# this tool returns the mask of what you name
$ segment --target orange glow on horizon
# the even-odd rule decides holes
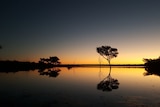
[[[61,60],[61,63],[64,64],[108,64],[108,61],[104,59],[100,61],[98,59],[94,59],[92,60],[82,60],[74,61],[74,62],[70,60]],[[111,60],[111,64],[144,64],[143,59],[139,58],[140,59],[131,59],[133,60],[127,59],[116,59],[118,60],[115,59]]]
[[[97,56],[91,57],[87,58],[89,57],[84,57],[82,56],[78,58],[64,57],[59,57],[61,64],[108,64],[108,61],[102,57]],[[111,59],[111,64],[144,64],[143,59],[144,58],[159,58],[157,57],[141,57],[143,56],[135,57],[137,56],[129,57],[125,57],[121,56],[119,57],[118,57]],[[32,57],[24,58],[13,58],[11,59],[10,57],[10,60],[27,61],[34,62],[37,62],[41,59],[38,56],[33,58]],[[4,60],[6,59],[2,59],[0,60]],[[48,57],[43,57],[46,58]]]
[[[14,60],[23,61],[37,62],[41,59],[39,58],[49,58],[51,56],[56,56],[60,59],[59,61],[63,64],[101,64],[108,64],[107,60],[105,59],[101,56],[95,51],[95,48],[88,48],[91,50],[86,50],[80,49],[84,51],[85,52],[74,52],[76,53],[70,52],[64,53],[62,52],[58,53],[50,52],[39,54],[22,55],[18,55],[13,57],[8,57],[8,59],[7,58],[7,56],[0,59],[2,60]],[[139,51],[137,53],[133,51],[135,50],[133,49],[127,50],[128,48],[127,49],[121,48],[119,52],[119,55],[115,58],[111,59],[111,64],[144,64],[143,59],[144,58],[158,58],[159,56],[158,52],[150,51],[146,51],[138,49],[135,51]],[[73,54],[70,54],[71,53]]]
[[[108,61],[102,57],[98,55],[97,56],[93,56],[88,58],[89,57],[84,57],[82,56],[78,58],[63,57],[59,57],[61,64],[108,64]],[[142,58],[140,57],[134,57],[130,58],[124,57],[120,56],[122,57],[118,57],[111,59],[111,64],[144,64],[143,60],[143,56]],[[26,59],[20,58],[16,60],[24,61],[37,62],[41,59],[38,57],[31,58],[31,57],[29,58],[24,58]],[[48,57],[43,57],[46,58]]]

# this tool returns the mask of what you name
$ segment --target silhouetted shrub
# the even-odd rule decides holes
[[[156,59],[144,59],[145,65],[144,63],[145,66],[145,70],[148,72],[144,74],[146,75],[150,75],[155,74],[160,76],[160,57]]]

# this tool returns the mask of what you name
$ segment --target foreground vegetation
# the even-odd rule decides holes
[[[27,71],[31,70],[40,69],[53,68],[55,66],[60,64],[59,59],[58,57],[54,56],[47,58],[40,58],[40,61],[38,63],[32,62],[28,62],[14,61],[6,60],[0,61],[0,72],[10,72],[23,71]]]
[[[145,69],[147,71],[147,75],[150,75],[155,74],[160,76],[160,57],[156,59],[144,59],[145,65],[144,63]]]
[[[145,67],[147,67],[148,69],[159,70],[160,70],[160,57],[156,59],[144,59],[145,65],[144,63]]]

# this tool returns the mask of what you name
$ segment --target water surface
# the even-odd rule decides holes
[[[151,75],[145,76],[145,72],[146,72],[144,68],[112,68],[110,73],[110,77],[114,79],[118,80],[119,83],[117,88],[109,91],[108,90],[98,89],[97,86],[102,80],[108,76],[110,69],[108,68],[88,68],[83,67],[81,68],[74,68],[70,69],[64,68],[55,68],[51,70],[58,70],[58,72],[54,73],[50,71],[46,70],[38,71],[40,70],[28,71],[21,71],[14,73],[10,73],[0,72],[0,106],[17,107],[64,107],[111,107],[115,106],[119,107],[160,107],[160,77],[155,75]]]

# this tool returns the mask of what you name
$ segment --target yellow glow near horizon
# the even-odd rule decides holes
[[[88,53],[83,55],[84,54],[80,54],[74,55],[76,54],[71,55],[71,54],[66,55],[60,54],[55,56],[59,57],[61,63],[64,64],[100,64],[98,63],[104,64],[108,64],[107,60],[105,59],[97,53],[96,52],[92,52],[90,52],[94,54],[92,54]],[[146,50],[143,54],[142,52],[140,53],[136,53],[138,54],[132,53],[132,54],[128,52],[129,53],[123,53],[121,52],[118,56],[118,57],[111,59],[111,64],[143,64],[144,62],[143,63],[143,58],[157,58],[159,57],[158,53],[148,52],[147,54]],[[28,61],[34,62],[38,62],[40,58],[45,57],[43,58],[47,58],[51,56],[51,54],[46,54],[41,55],[34,55],[30,56],[23,58],[25,57],[20,57],[20,56],[15,59],[16,58],[12,58],[13,60]]]
[[[82,60],[84,59],[79,60],[81,59],[77,60],[72,61],[74,60],[62,60],[60,61],[64,64],[101,64],[99,63],[104,64],[108,64],[108,61],[105,59],[101,59],[101,60],[100,62],[98,58],[94,58],[92,59]],[[118,59],[113,59],[111,60],[111,64],[143,64],[144,63],[142,58],[134,59],[136,58],[130,59],[116,58]]]
[[[145,56],[141,55],[138,56],[134,55],[136,56],[132,55],[128,56],[123,55],[125,56],[121,56],[111,59],[111,64],[144,64],[143,59],[144,58],[158,58],[158,55],[152,55],[148,56],[150,55]],[[65,58],[67,59],[63,59],[60,61],[64,64],[100,64],[98,63],[104,64],[108,64],[107,60],[102,57],[98,56],[94,56],[90,58],[84,57],[83,59],[83,55],[82,57],[75,59],[69,59]]]

